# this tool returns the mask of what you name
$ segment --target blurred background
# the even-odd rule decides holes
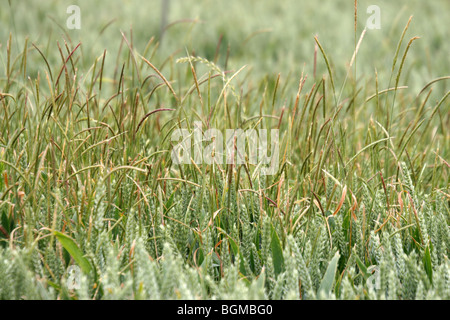
[[[122,39],[121,30],[130,40],[136,51],[142,54],[149,40],[154,37],[160,44],[153,58],[160,67],[165,61],[186,56],[186,51],[217,62],[223,69],[236,70],[246,64],[254,76],[283,74],[299,78],[302,72],[313,75],[315,35],[319,38],[339,79],[343,79],[354,50],[355,43],[354,22],[354,0],[326,0],[322,1],[294,0],[244,0],[217,1],[209,0],[153,0],[149,1],[119,0],[76,1],[72,0],[20,1],[1,0],[0,22],[1,64],[5,65],[5,49],[10,32],[13,36],[13,49],[21,53],[26,38],[40,48],[50,61],[61,62],[56,43],[72,42],[72,48],[81,42],[82,62],[87,68],[107,49],[106,71],[114,69]],[[395,1],[359,0],[358,5],[357,35],[358,39],[370,15],[366,10],[371,5],[378,5],[381,11],[381,30],[368,30],[362,43],[357,62],[357,76],[374,80],[374,69],[378,70],[379,81],[387,84],[393,57],[402,31],[411,15],[415,16],[405,38],[405,43],[413,36],[421,36],[420,40],[415,42],[409,53],[404,73],[411,89],[420,90],[429,80],[450,74],[450,54],[450,0],[425,1],[421,0]],[[67,29],[66,22],[70,15],[66,11],[71,4],[81,8],[81,28],[72,30]],[[42,67],[40,56],[36,52],[29,56],[29,73],[35,72]],[[319,52],[317,67],[318,78],[327,71]],[[128,50],[122,50],[121,54],[127,54]]]

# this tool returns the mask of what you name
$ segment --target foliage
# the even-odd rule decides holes
[[[334,48],[321,38],[309,38],[311,46],[317,45],[317,72],[307,76],[293,68],[290,76],[270,74],[292,61],[290,56],[282,63],[274,63],[271,54],[290,45],[281,39],[257,57],[269,71],[241,67],[251,58],[244,48],[226,53],[213,35],[193,49],[167,54],[168,47],[202,30],[167,32],[167,44],[154,37],[149,40],[139,33],[133,38],[131,30],[109,40],[122,43],[114,56],[108,51],[91,52],[66,34],[57,41],[27,41],[20,32],[11,33],[1,45],[4,75],[0,80],[0,299],[450,299],[449,126],[448,60],[440,59],[442,51],[448,53],[448,41],[438,33],[433,39],[437,47],[446,45],[446,50],[437,50],[437,61],[442,63],[439,76],[427,80],[411,70],[424,68],[424,61],[410,67],[409,58],[423,61],[422,53],[415,52],[415,37],[409,38],[409,21],[403,32],[393,28],[399,47],[388,46],[390,61],[373,74],[364,73],[363,77],[352,67],[361,66],[359,58],[354,66],[333,64]],[[275,175],[263,176],[259,167],[248,163],[237,165],[178,165],[171,162],[172,132],[179,127],[192,130],[194,120],[218,129],[280,129],[280,165]],[[68,289],[69,270],[73,265],[80,266],[79,289]],[[368,54],[362,51],[363,68],[373,70]],[[357,25],[357,37],[362,33],[361,25]],[[217,41],[211,54],[211,40]]]

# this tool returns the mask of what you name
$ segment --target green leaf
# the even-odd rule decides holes
[[[330,295],[332,291],[333,284],[335,277],[337,266],[340,256],[339,252],[337,252],[329,264],[325,274],[321,282],[318,292],[320,294],[323,292],[326,296],[330,296]]]
[[[57,231],[54,231],[55,236],[62,245],[69,253],[77,263],[80,267],[84,273],[88,274],[92,271],[92,267],[90,263],[84,256],[82,252],[77,245],[73,239],[66,235]]]
[[[356,262],[365,280],[367,280],[371,275],[367,268],[364,264],[355,253]]]
[[[246,269],[244,264],[244,260],[242,255],[239,249],[239,247],[231,236],[228,235],[225,231],[220,228],[216,228],[220,231],[228,238],[229,243],[234,255],[239,257],[240,262],[239,269],[240,273],[241,273],[244,275],[246,275]]]
[[[264,291],[265,283],[265,269],[263,268],[261,272],[256,281],[256,288],[257,288],[262,291]]]
[[[168,211],[171,207],[174,202],[174,200],[175,192],[173,192],[170,197],[166,202],[164,206],[164,214],[167,214]]]
[[[276,275],[278,275],[283,272],[284,266],[283,250],[282,249],[281,243],[277,234],[275,230],[272,225],[272,238],[271,242],[272,256],[274,267],[274,271]]]
[[[54,288],[59,291],[60,289],[61,291],[61,287],[57,284],[49,280],[46,281],[48,285],[52,286]]]
[[[430,249],[430,245],[427,245],[423,259],[424,261],[425,270],[428,276],[431,283],[434,281],[432,281],[433,275],[432,276],[433,271],[431,258]]]

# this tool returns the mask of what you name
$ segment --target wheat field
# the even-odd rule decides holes
[[[450,58],[450,3],[446,1],[279,1],[132,1],[122,0],[73,3],[65,0],[32,2],[0,0],[0,299],[98,300],[102,299],[203,300],[215,299],[302,300],[328,299],[351,300],[399,300],[450,299]],[[268,151],[275,164],[270,171],[250,153],[257,146],[249,139],[242,139],[242,156],[238,150],[238,138],[219,140],[229,130],[256,133],[259,139],[270,131]],[[174,158],[180,132],[189,144],[182,164]],[[222,153],[206,148],[222,146],[240,161],[223,161]],[[214,141],[205,133],[217,132]]]

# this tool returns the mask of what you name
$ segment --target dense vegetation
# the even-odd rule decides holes
[[[123,5],[117,22],[103,11],[96,16],[82,15],[82,30],[65,30],[65,1],[48,1],[39,5],[1,1],[0,142],[0,299],[433,299],[450,299],[450,167],[449,30],[435,25],[444,24],[450,5],[445,1],[382,4],[383,29],[364,31],[366,2],[361,0],[355,24],[353,1],[326,1],[324,9],[309,1],[225,2],[213,6],[209,1],[172,3],[169,26],[161,38],[158,19],[143,26],[139,20],[159,12],[159,4],[128,4],[113,0],[109,5]],[[171,134],[179,127],[192,131],[194,121],[200,121],[204,128],[233,129],[280,129],[280,165],[275,175],[262,175],[260,165],[174,164],[171,157]],[[74,265],[80,269],[79,288],[69,289],[70,271]],[[132,28],[120,25],[128,14],[136,15]],[[306,16],[315,13],[325,25],[316,25]],[[224,16],[211,17],[221,9]],[[412,19],[412,11],[421,11]]]

